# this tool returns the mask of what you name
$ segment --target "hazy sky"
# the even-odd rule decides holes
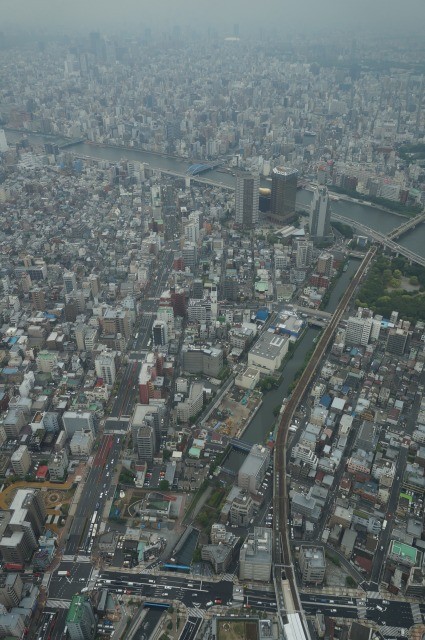
[[[291,29],[292,24],[296,31],[340,27],[347,28],[361,25],[370,26],[379,31],[391,29],[422,29],[425,22],[425,0],[337,0],[0,0],[0,30],[11,24],[37,28],[60,27],[70,31],[79,30],[86,31],[95,28],[115,28],[130,27],[137,28],[148,25],[156,26],[161,22],[165,29],[175,24],[181,25],[212,26],[230,29],[233,23],[238,22],[241,28],[257,25],[278,27],[280,23],[283,30]]]

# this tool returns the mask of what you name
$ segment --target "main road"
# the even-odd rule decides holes
[[[366,272],[376,252],[376,247],[372,247],[365,256],[356,274],[349,285],[332,317],[324,331],[308,364],[301,375],[291,396],[283,409],[277,433],[275,449],[274,490],[274,521],[273,525],[274,535],[273,551],[274,555],[276,596],[282,620],[286,613],[282,580],[282,568],[284,573],[284,578],[289,581],[293,611],[302,613],[302,607],[297,586],[288,532],[288,525],[290,512],[286,470],[286,452],[289,430],[293,415],[297,408],[324,354],[339,323],[349,301],[353,295],[357,286]],[[307,629],[305,620],[303,626]]]
[[[99,446],[90,466],[79,501],[77,505],[65,546],[64,555],[70,558],[78,556],[85,558],[90,557],[91,546],[90,524],[96,525],[98,530],[102,519],[102,513],[108,499],[113,497],[116,488],[112,485],[114,465],[118,460],[122,444],[119,437],[112,435],[104,435],[100,441]]]

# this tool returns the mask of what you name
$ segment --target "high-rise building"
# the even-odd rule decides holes
[[[331,214],[329,197],[327,188],[323,186],[319,187],[316,187],[313,197],[310,210],[309,228],[311,236],[315,239],[326,239],[332,237],[332,232],[330,222],[330,218]]]
[[[163,346],[167,344],[168,340],[168,327],[166,322],[158,320],[156,320],[153,325],[152,331],[152,335],[153,341],[154,346]]]
[[[28,472],[31,466],[31,458],[30,454],[26,445],[20,445],[12,455],[11,458],[11,463],[13,470],[15,474],[21,477],[25,476]]]
[[[95,365],[96,373],[99,378],[103,379],[104,383],[109,386],[113,386],[115,381],[116,373],[115,361],[116,353],[115,351],[104,351],[97,356],[95,360]]]
[[[296,268],[303,269],[310,266],[313,258],[313,242],[303,239],[296,240]]]
[[[164,428],[166,434],[166,424],[164,419],[165,409],[163,404],[153,405],[149,405],[137,404],[130,421],[133,441],[137,446],[137,438],[139,430],[142,426],[150,426],[153,428],[155,436],[155,451],[159,448],[161,437],[164,433]]]
[[[185,268],[189,268],[189,270],[194,271],[196,267],[197,259],[197,245],[193,242],[185,242],[183,246],[182,251],[183,260]]]
[[[145,424],[139,428],[137,435],[137,447],[139,460],[147,462],[152,462],[155,452],[155,434],[154,430],[152,426],[148,424]]]
[[[347,322],[346,337],[346,344],[358,344],[365,346],[368,344],[372,328],[373,323],[371,318],[349,317]]]
[[[386,346],[386,351],[389,353],[400,356],[404,354],[408,343],[409,334],[406,329],[398,328],[390,328],[388,334]]]
[[[254,527],[254,532],[249,534],[240,551],[239,562],[239,578],[241,581],[250,580],[269,581],[272,567],[272,534],[271,529],[259,527]]]
[[[259,189],[260,181],[258,175],[248,174],[237,174],[236,180],[235,203],[236,223],[245,228],[251,228],[258,222],[259,198]]]
[[[3,129],[0,129],[0,153],[3,153],[7,151],[8,149],[8,145],[5,133]]]
[[[333,257],[331,254],[325,252],[320,254],[318,259],[317,266],[317,273],[325,276],[330,277],[332,273]]]
[[[81,431],[90,430],[93,434],[95,431],[95,425],[93,415],[91,411],[84,412],[76,411],[65,411],[62,417],[63,424],[67,437],[72,437],[76,431]]]
[[[192,298],[197,299],[199,300],[203,298],[204,290],[204,284],[202,279],[194,279],[192,286]]]
[[[0,603],[7,608],[18,606],[22,595],[23,587],[23,583],[20,574],[16,573],[5,574],[0,575]]]
[[[76,276],[74,272],[66,271],[63,275],[64,289],[65,287],[65,293],[70,293],[75,290],[77,289],[77,285]]]
[[[41,311],[44,311],[46,307],[45,300],[45,294],[44,290],[38,287],[34,287],[31,291],[31,299],[34,309]]]
[[[273,221],[279,223],[284,223],[290,221],[295,215],[295,211],[297,187],[297,179],[298,171],[287,167],[280,166],[274,168],[272,172],[271,207],[270,217]]]
[[[29,561],[38,546],[38,539],[43,530],[46,517],[46,511],[41,492],[34,489],[18,489],[8,510],[9,514],[3,534],[0,540],[0,551],[5,562],[9,562],[24,563]]]
[[[245,459],[239,471],[238,476],[237,485],[246,491],[252,493],[256,493],[264,479],[270,460],[270,448],[255,444],[251,448],[249,455]]]
[[[75,595],[72,599],[66,619],[66,625],[68,629],[68,633],[71,640],[91,640],[94,638],[96,631],[96,621],[91,603],[86,597],[79,595]]]

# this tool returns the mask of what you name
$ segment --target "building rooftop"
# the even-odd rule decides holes
[[[85,597],[77,595],[73,596],[67,616],[66,621],[67,624],[72,623],[76,623],[80,621],[82,617],[84,605],[87,601]]]

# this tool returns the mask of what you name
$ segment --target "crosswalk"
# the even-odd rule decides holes
[[[197,607],[189,607],[187,608],[188,616],[204,619],[205,617],[205,611]]]
[[[66,600],[48,599],[46,603],[47,606],[52,607],[58,609],[69,609],[71,602],[72,601]]]
[[[379,627],[379,631],[383,639],[396,639],[404,636],[405,630],[401,628],[397,627],[393,627],[385,625],[386,626],[383,626]]]
[[[412,603],[411,606],[412,615],[414,620],[415,624],[421,624],[423,619],[422,614],[420,609],[420,605],[416,603]]]
[[[233,582],[234,580],[234,574],[226,573],[221,576],[221,580],[224,581]]]
[[[78,555],[77,557],[77,561],[78,563],[85,562],[91,562],[91,560],[90,556],[86,555]],[[62,561],[73,562],[75,561],[75,556],[73,555],[63,555],[62,557]]]
[[[380,597],[380,595],[378,591],[367,591],[366,593],[366,597],[369,598],[375,599]]]

